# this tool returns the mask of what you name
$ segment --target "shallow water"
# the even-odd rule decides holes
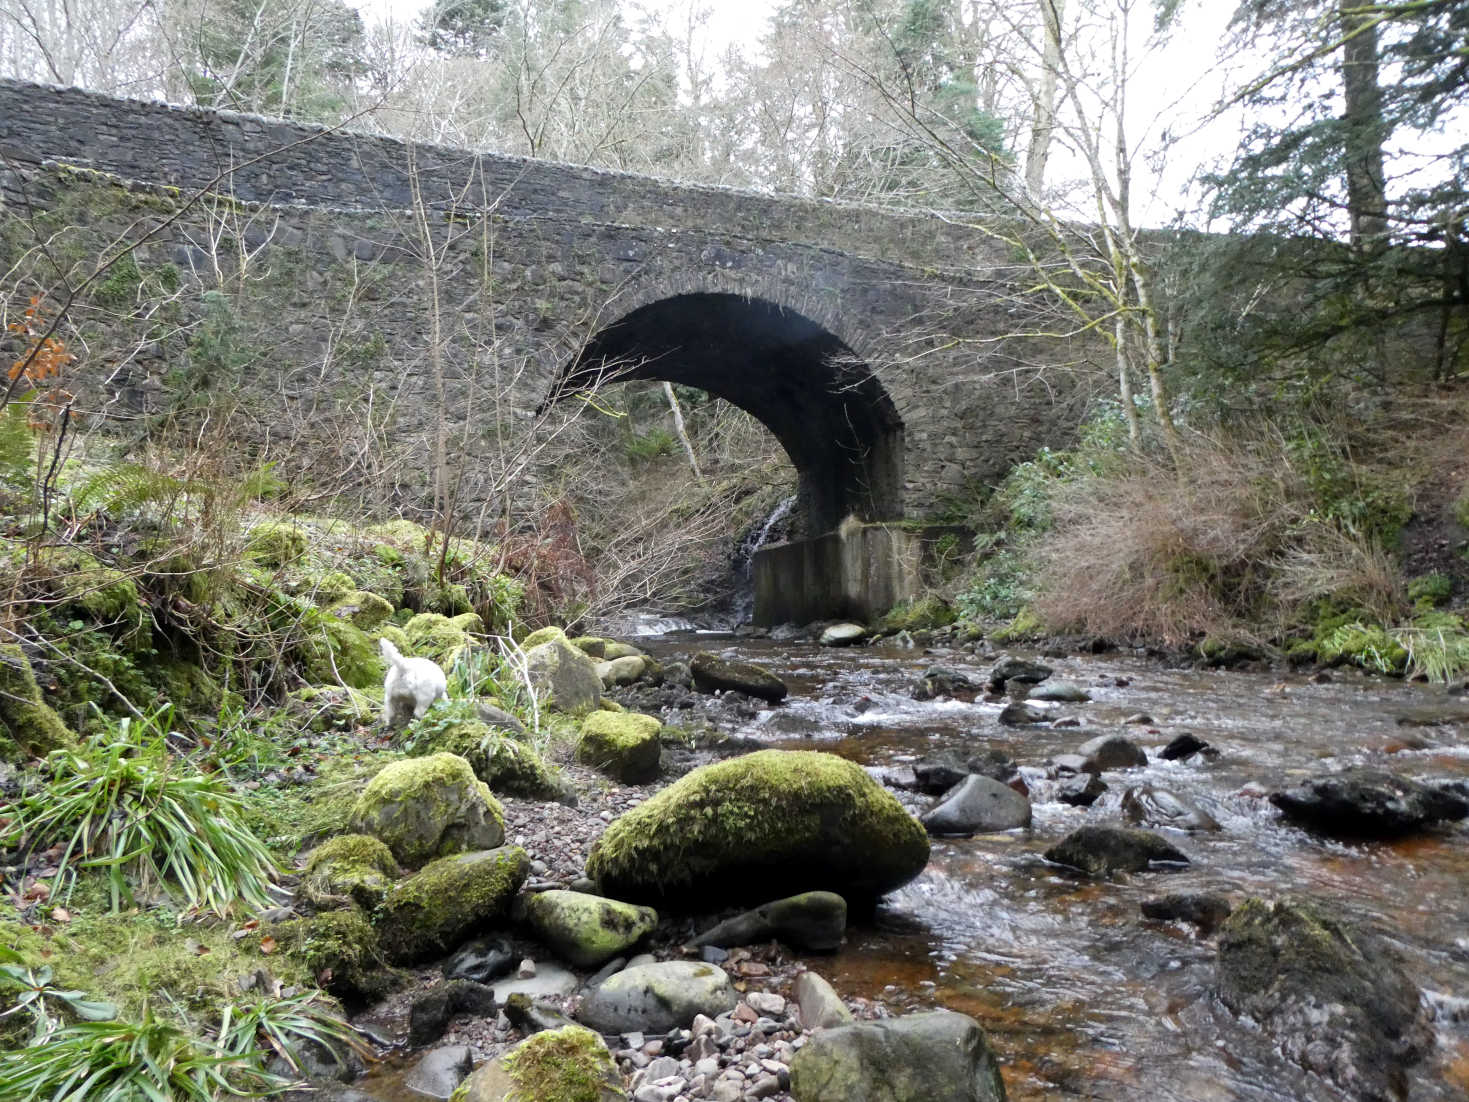
[[[1031,787],[1035,824],[1027,831],[936,841],[926,872],[887,899],[874,924],[854,928],[842,952],[808,961],[842,992],[914,1009],[941,1006],[971,1013],[986,1027],[1000,1055],[1011,1099],[1337,1100],[1337,1091],[1276,1055],[1267,1036],[1236,1019],[1213,998],[1214,944],[1181,925],[1144,922],[1138,902],[1168,891],[1221,891],[1237,903],[1247,896],[1308,896],[1389,933],[1439,1017],[1437,1050],[1416,1069],[1413,1102],[1469,1099],[1469,931],[1469,828],[1459,825],[1422,838],[1392,843],[1349,844],[1327,841],[1283,823],[1263,794],[1300,778],[1354,764],[1370,764],[1424,779],[1469,778],[1469,724],[1405,729],[1396,716],[1444,699],[1442,690],[1342,673],[1325,685],[1294,675],[1164,669],[1150,660],[1108,656],[1048,660],[1057,677],[1086,687],[1093,702],[1050,706],[1088,729],[999,726],[999,704],[912,701],[910,694],[924,668],[941,663],[983,681],[993,661],[961,653],[932,655],[887,648],[837,650],[768,641],[666,638],[654,648],[663,653],[707,649],[769,666],[793,686],[790,700],[759,715],[738,732],[781,747],[826,750],[871,767],[896,768],[950,748],[967,756],[994,746],[1013,754]],[[1067,879],[1039,860],[1040,852],[1080,824],[1118,820],[1122,791],[1136,783],[1156,784],[1194,799],[1222,824],[1217,833],[1162,832],[1192,859],[1189,869],[1097,884]],[[1141,744],[1154,760],[1146,767],[1105,775],[1111,789],[1089,810],[1056,803],[1043,764],[1100,731],[1122,732]],[[1191,731],[1223,752],[1217,761],[1163,762],[1156,753],[1182,731]],[[1153,724],[1123,725],[1136,713],[1147,713]]]

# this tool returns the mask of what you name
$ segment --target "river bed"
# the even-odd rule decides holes
[[[889,897],[871,922],[855,926],[840,953],[806,960],[844,994],[880,1000],[893,1009],[945,1007],[972,1014],[984,1025],[1001,1057],[1010,1099],[1330,1100],[1341,1094],[1278,1055],[1267,1035],[1237,1019],[1213,997],[1215,943],[1181,924],[1143,921],[1139,902],[1170,891],[1221,892],[1237,904],[1247,897],[1307,896],[1385,932],[1404,955],[1437,1020],[1436,1051],[1417,1067],[1410,1098],[1416,1102],[1469,1099],[1469,827],[1457,826],[1396,843],[1330,842],[1282,822],[1264,795],[1308,776],[1365,763],[1424,779],[1469,778],[1469,723],[1407,728],[1397,720],[1414,709],[1453,706],[1443,689],[1335,671],[1324,684],[1306,675],[1169,669],[1150,658],[1111,655],[1048,659],[1056,677],[1085,687],[1092,702],[1051,706],[1058,717],[1075,716],[1084,728],[999,725],[999,703],[917,702],[910,696],[924,669],[939,663],[984,680],[994,657],[880,647],[840,650],[767,640],[666,636],[648,646],[664,657],[704,649],[768,666],[791,684],[787,702],[756,713],[734,732],[777,747],[827,750],[879,771],[895,770],[950,749],[966,757],[993,747],[1013,755],[1030,787],[1035,820],[1029,830],[936,841],[922,876]],[[1209,833],[1162,832],[1192,859],[1188,870],[1093,883],[1068,878],[1038,858],[1044,849],[1081,824],[1118,821],[1125,788],[1145,783],[1171,789],[1209,810],[1223,829]],[[1103,775],[1110,788],[1089,810],[1059,803],[1044,765],[1097,732],[1125,733],[1149,752],[1149,766]],[[1217,760],[1162,761],[1157,752],[1186,730],[1220,750]],[[916,812],[933,801],[901,791],[897,794]]]

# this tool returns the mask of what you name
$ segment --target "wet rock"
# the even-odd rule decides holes
[[[530,976],[518,974],[515,978],[503,979],[493,984],[497,998],[504,1002],[517,995],[524,995],[535,999],[571,995],[582,983],[576,974],[553,961],[547,960],[539,963],[531,962]]]
[[[1360,839],[1389,838],[1420,831],[1438,822],[1464,819],[1469,813],[1469,802],[1449,792],[1379,770],[1359,768],[1306,782],[1286,792],[1272,792],[1268,797],[1289,819],[1331,836]]]
[[[1044,681],[1052,675],[1054,669],[1041,663],[1010,657],[1001,660],[992,668],[989,681],[992,687],[1002,688],[1013,682],[1021,684],[1034,685]]]
[[[1145,751],[1130,739],[1117,735],[1099,735],[1082,744],[1076,752],[1093,763],[1097,769],[1088,771],[1103,771],[1111,769],[1123,769],[1147,765],[1148,759]]]
[[[820,645],[831,647],[854,645],[863,641],[867,635],[867,630],[863,625],[851,622],[846,622],[830,625],[821,634],[818,641]]]
[[[967,772],[987,777],[1013,787],[1015,782],[1020,776],[1018,767],[1010,754],[998,748],[990,748],[968,759],[966,763]]]
[[[1218,751],[1207,742],[1190,733],[1185,732],[1172,739],[1159,754],[1164,761],[1185,760],[1196,754],[1202,754],[1208,757],[1218,757]]]
[[[442,973],[446,979],[463,979],[486,983],[509,973],[516,964],[516,955],[509,943],[501,939],[483,939],[465,946],[452,955],[442,966]]]
[[[1213,932],[1232,912],[1232,906],[1226,898],[1219,895],[1203,893],[1171,893],[1142,901],[1140,907],[1144,917],[1158,921],[1182,921],[1198,927],[1201,933],[1206,936]]]
[[[350,831],[374,837],[385,843],[399,863],[415,868],[437,857],[468,850],[487,850],[499,846],[504,840],[503,811],[484,783],[477,779],[468,761],[454,754],[440,753],[388,764],[373,778],[356,802],[350,815]]]
[[[1272,904],[1252,898],[1236,909],[1220,930],[1218,949],[1218,993],[1226,1007],[1261,1024],[1288,1058],[1329,1081],[1354,1099],[1388,1102],[1406,1097],[1410,1081],[1408,1069],[1430,1051],[1432,1034],[1417,986],[1408,979],[1396,954],[1382,939],[1328,915],[1322,906],[1285,900]]]
[[[578,712],[598,707],[602,693],[602,681],[598,674],[594,660],[572,645],[562,635],[528,647],[525,652],[526,675],[532,687],[551,707],[564,712]]]
[[[729,977],[722,969],[704,962],[667,961],[629,968],[607,979],[584,998],[575,1015],[580,1021],[605,1034],[632,1032],[661,1033],[671,1029],[688,1027],[697,1014],[715,1018],[736,1008],[737,998]]]
[[[1399,726],[1421,727],[1429,727],[1453,725],[1469,725],[1469,708],[1456,702],[1425,706],[1407,710],[1398,714],[1394,719]]]
[[[1032,816],[1030,801],[1006,785],[989,777],[972,775],[965,778],[934,807],[919,818],[931,835],[966,835],[1007,830],[1030,825]]]
[[[1050,721],[1054,717],[1050,711],[1022,702],[1016,701],[1005,706],[998,715],[998,722],[1005,726],[1020,726],[1031,725]]]
[[[383,952],[395,963],[414,963],[446,954],[458,946],[471,933],[504,916],[529,870],[528,856],[518,846],[455,855],[431,863],[414,876],[397,883],[373,914]]]
[[[1098,825],[1079,828],[1045,851],[1044,857],[1051,862],[1069,867],[1096,879],[1116,874],[1145,871],[1154,868],[1166,869],[1188,864],[1188,858],[1160,836],[1145,830]]]
[[[835,1026],[813,1034],[791,1063],[791,1096],[799,1102],[1003,1102],[1005,1092],[994,1053],[977,1021],[965,1015],[942,1010],[882,1020]]]
[[[469,1045],[445,1045],[444,1048],[426,1052],[404,1079],[403,1084],[408,1090],[428,1098],[448,1098],[454,1090],[474,1068],[474,1057],[469,1050]]]
[[[847,1023],[853,1021],[853,1015],[827,980],[816,973],[808,970],[798,974],[793,984],[793,992],[802,1026],[809,1031]]]
[[[560,958],[579,968],[595,968],[619,955],[639,941],[657,925],[657,913],[652,909],[579,892],[555,890],[522,896],[525,920],[537,937]]]
[[[1150,714],[1141,713],[1135,713],[1123,719],[1122,723],[1126,725],[1136,725],[1151,726],[1156,722]]]
[[[535,1033],[505,1054],[480,1066],[464,1082],[457,1102],[508,1102],[518,1100],[578,1099],[587,1102],[627,1102],[615,1061],[600,1037],[583,1027],[572,1025],[559,1029]]]
[[[1095,760],[1079,754],[1061,754],[1051,759],[1050,764],[1057,776],[1064,776],[1085,773],[1096,775],[1101,771]]]
[[[558,1029],[575,1024],[554,1004],[544,1000],[538,1000],[523,992],[518,992],[508,996],[505,1000],[503,1009],[510,1024],[527,1035],[538,1031]]]
[[[620,712],[594,711],[584,719],[575,751],[576,759],[625,784],[642,784],[655,780],[659,773],[660,751],[659,735],[663,725],[657,718],[634,712]]]
[[[586,871],[612,897],[688,910],[719,903],[815,890],[835,891],[848,900],[876,897],[914,878],[927,863],[929,844],[922,826],[858,765],[825,753],[766,750],[696,769],[613,822],[591,848]]]
[[[848,907],[841,896],[833,892],[814,891],[771,902],[721,922],[696,938],[692,945],[729,948],[777,938],[796,948],[814,951],[831,951],[839,947],[845,935]]]
[[[1108,790],[1108,786],[1096,774],[1081,772],[1062,778],[1057,785],[1056,796],[1057,801],[1073,806],[1090,807],[1104,793]]]
[[[493,1016],[498,1008],[492,988],[471,980],[452,980],[436,986],[415,999],[410,1007],[408,1040],[411,1047],[420,1047],[440,1039],[450,1018],[461,1013],[482,1016]]]
[[[1124,794],[1121,807],[1123,817],[1130,822],[1190,831],[1214,831],[1220,829],[1218,822],[1207,812],[1185,797],[1166,789],[1150,785],[1140,785],[1129,788]]]
[[[1045,702],[1070,703],[1084,703],[1092,699],[1088,691],[1073,682],[1056,680],[1058,681],[1046,681],[1031,688],[1028,693],[1028,699]]]
[[[984,691],[984,687],[961,671],[945,667],[930,667],[924,674],[912,694],[913,699],[920,701],[948,698],[965,702],[971,702]]]
[[[628,655],[617,658],[594,663],[604,689],[609,689],[633,684],[643,677],[649,666],[649,660],[640,655]]]
[[[690,666],[694,687],[701,692],[736,691],[774,703],[784,699],[789,689],[782,680],[770,671],[759,665],[726,659],[707,652],[700,652],[693,657]]]
[[[953,756],[943,758],[926,759],[917,763],[913,766],[915,785],[919,791],[932,795],[940,795],[948,791],[970,774],[970,769]]]

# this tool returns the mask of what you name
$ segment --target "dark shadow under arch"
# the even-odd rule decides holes
[[[601,330],[563,371],[547,402],[608,381],[665,381],[702,389],[747,411],[766,426],[783,446],[799,473],[801,527],[808,536],[833,530],[849,513],[870,521],[902,518],[903,425],[894,404],[872,372],[836,335],[804,316],[765,300],[732,294],[696,293],[669,297],[637,309]]]

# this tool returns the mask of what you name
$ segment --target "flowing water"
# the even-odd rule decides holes
[[[767,665],[787,679],[793,694],[782,706],[761,712],[739,732],[778,747],[825,750],[884,771],[948,750],[966,757],[993,746],[1013,755],[1030,787],[1035,819],[1030,830],[935,841],[929,866],[917,880],[889,896],[873,923],[853,929],[842,952],[808,961],[845,994],[880,999],[893,1008],[949,1007],[980,1019],[1000,1054],[1011,1099],[1071,1097],[1209,1102],[1216,1100],[1339,1099],[1334,1089],[1276,1055],[1268,1036],[1230,1014],[1213,996],[1215,944],[1181,925],[1142,921],[1139,901],[1169,891],[1220,891],[1233,899],[1295,895],[1324,901],[1336,912],[1383,929],[1402,951],[1436,1018],[1437,1049],[1416,1071],[1414,1102],[1469,1099],[1469,828],[1462,825],[1399,843],[1349,844],[1327,841],[1282,823],[1264,793],[1308,776],[1363,762],[1425,779],[1469,778],[1469,723],[1407,729],[1396,718],[1414,707],[1445,703],[1442,690],[1343,673],[1323,685],[1303,676],[1166,669],[1148,659],[1110,656],[1048,660],[1056,675],[1088,689],[1091,703],[1051,706],[1088,728],[1001,727],[998,704],[913,701],[910,693],[925,667],[943,663],[983,681],[993,661],[961,653],[933,655],[882,647],[840,650],[762,640],[696,639],[662,639],[653,649],[666,654],[706,649]],[[1162,831],[1192,859],[1188,870],[1093,884],[1069,879],[1038,859],[1042,850],[1079,825],[1118,820],[1121,793],[1139,782],[1169,788],[1209,810],[1223,829],[1207,835]],[[1100,730],[1127,734],[1149,751],[1149,766],[1106,775],[1110,790],[1089,810],[1057,803],[1044,764]],[[1157,751],[1185,730],[1223,751],[1216,761],[1162,762]],[[1138,712],[1155,722],[1123,726]]]

